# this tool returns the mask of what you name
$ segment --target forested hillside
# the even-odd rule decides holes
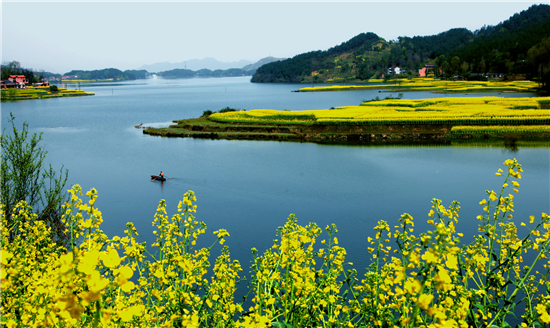
[[[63,75],[68,76],[77,76],[76,80],[77,79],[82,80],[105,80],[109,79],[118,80],[133,80],[137,78],[131,73],[122,72],[121,70],[113,68],[106,68],[108,69],[94,70],[89,71],[81,70],[73,70]]]
[[[450,52],[449,57],[456,56],[476,66],[479,64],[482,58],[485,63],[485,68],[492,72],[516,73],[526,73],[529,68],[524,66],[529,62],[528,51],[534,46],[540,43],[544,37],[550,37],[550,6],[546,5],[533,6],[520,14],[516,14],[506,21],[494,26],[484,27],[475,32],[475,38],[472,43],[465,47],[458,47]]]
[[[21,66],[20,62],[16,61],[11,61],[1,65],[1,80],[7,80],[10,75],[24,75],[27,80],[31,83],[39,82],[42,78],[46,77],[46,72],[37,72],[31,69],[28,69]],[[47,74],[52,74],[51,72]]]
[[[304,78],[311,76],[313,72],[320,72],[321,76],[325,71],[333,71],[339,69],[345,74],[347,66],[342,69],[338,64],[339,56],[343,56],[347,59],[352,54],[357,53],[370,54],[373,59],[378,57],[386,47],[383,47],[387,43],[374,33],[362,33],[336,47],[331,48],[325,51],[314,51],[298,55],[292,58],[277,62],[267,64],[260,67],[253,76],[252,82],[303,82]],[[356,66],[362,65],[358,62]],[[361,57],[360,62],[364,61]],[[321,80],[319,77],[315,79]]]
[[[164,78],[181,78],[204,77],[230,77],[251,75],[253,73],[240,68],[232,68],[224,70],[218,69],[213,71],[208,69],[202,69],[195,71],[188,69],[175,69],[156,73],[160,76]]]
[[[252,78],[252,82],[297,82],[306,83],[363,81],[372,78],[380,78],[383,74],[388,77],[388,68],[398,66],[406,76],[418,76],[418,70],[430,63],[435,65],[433,72],[445,78],[461,77],[471,79],[480,79],[487,73],[502,74],[507,76],[520,74],[530,78],[543,78],[546,72],[541,63],[545,49],[543,39],[550,36],[550,6],[541,4],[532,6],[528,9],[495,26],[485,26],[474,32],[464,28],[453,29],[431,36],[400,37],[393,41],[387,41],[373,33],[362,33],[342,44],[325,51],[314,51],[298,55],[286,60],[265,65],[259,68]]]

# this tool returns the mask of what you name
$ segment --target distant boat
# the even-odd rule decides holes
[[[152,181],[157,180],[162,181],[166,181],[166,178],[154,175],[151,175]]]

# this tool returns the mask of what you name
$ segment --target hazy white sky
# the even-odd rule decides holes
[[[288,57],[314,50],[325,50],[341,43],[362,32],[374,32],[388,41],[401,36],[432,35],[453,28],[464,27],[473,31],[485,25],[495,25],[536,3],[547,3],[547,1],[437,2],[367,2],[363,1],[347,2],[251,2],[130,2],[76,2],[72,1],[52,2],[41,1],[31,2],[3,0],[1,4],[2,19],[1,24],[2,62],[17,60],[23,67],[62,73],[75,69],[91,70],[112,67],[125,70],[159,62],[181,62],[186,60],[213,57],[220,61],[229,62],[243,59],[255,61],[267,56]]]

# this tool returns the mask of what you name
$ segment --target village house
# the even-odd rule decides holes
[[[429,76],[427,75],[429,74],[433,74],[434,72],[435,64],[430,64],[432,63],[424,65],[425,66],[418,70],[418,76],[423,77]]]
[[[10,75],[8,79],[10,81],[15,84],[15,87],[18,88],[27,88],[28,86],[28,81],[24,75]]]
[[[14,88],[16,88],[16,84],[13,82],[9,80],[1,80],[1,89]]]
[[[43,78],[42,80],[41,78],[41,82],[36,83],[35,82],[33,86],[38,87],[49,87],[50,85],[50,84],[47,79]]]
[[[400,75],[402,73],[402,69],[400,67],[396,66],[390,66],[392,67],[388,68],[388,74],[393,75]]]
[[[431,63],[427,63],[422,69],[419,69],[419,77],[425,77],[429,74],[433,74],[434,72],[434,70],[435,64]]]
[[[485,75],[489,78],[496,79],[502,79],[506,76],[505,75],[504,73],[488,73]]]
[[[419,72],[419,77],[426,77],[430,74],[434,74],[435,70],[435,64],[431,63],[427,63],[422,69],[419,69],[418,74]],[[442,69],[440,67],[439,72],[442,73]]]

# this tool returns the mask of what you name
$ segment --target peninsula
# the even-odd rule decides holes
[[[80,90],[68,90],[64,88],[58,88],[55,86],[50,87],[31,87],[20,89],[13,88],[5,89],[1,89],[1,101],[22,100],[44,99],[53,98],[73,97],[86,96],[92,96],[95,94],[91,92],[87,92]]]
[[[293,111],[260,110],[238,111],[227,108],[218,113],[205,113],[201,118],[178,120],[168,128],[144,128],[143,133],[156,136],[222,139],[275,140],[319,142],[354,142],[405,141],[416,142],[426,140],[442,141],[455,139],[488,138],[521,140],[528,139],[550,139],[550,97],[527,98],[480,97],[470,98],[448,98],[422,99],[415,100],[391,99],[364,102],[358,106],[339,107],[327,110]]]

